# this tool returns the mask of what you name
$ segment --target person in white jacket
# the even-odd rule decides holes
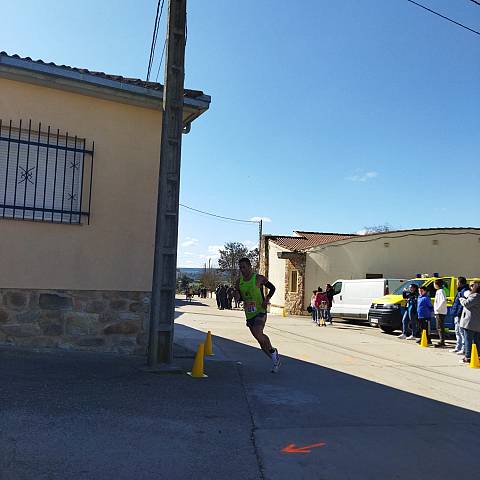
[[[438,279],[434,281],[434,286],[436,290],[436,293],[434,301],[434,313],[436,320],[437,327],[437,331],[439,336],[439,342],[434,345],[435,348],[445,348],[445,333],[444,326],[445,318],[447,314],[447,300],[445,292],[443,288],[444,284],[443,279]]]

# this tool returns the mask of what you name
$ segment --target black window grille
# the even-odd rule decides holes
[[[0,217],[5,218],[75,224],[81,223],[83,216],[90,222],[91,193],[92,189],[94,143],[88,150],[85,138],[60,133],[59,129],[52,131],[50,127],[43,130],[40,122],[37,128],[32,128],[31,119],[25,127],[20,119],[18,126],[13,125],[11,120],[7,124],[0,119]]]

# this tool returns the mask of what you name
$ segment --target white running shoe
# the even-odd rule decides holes
[[[276,348],[275,350],[271,355],[271,356],[273,363],[271,372],[273,373],[277,373],[281,364],[280,355],[279,357],[278,351]]]
[[[408,340],[415,340],[416,338],[415,336],[411,335],[406,338]]]
[[[406,335],[402,333],[402,334],[397,337],[400,339],[406,339],[407,337]]]
[[[464,350],[459,350],[461,351],[457,351],[456,354],[459,355],[464,355]]]

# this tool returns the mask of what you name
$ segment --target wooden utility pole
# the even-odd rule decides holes
[[[176,269],[178,234],[179,198],[181,151],[181,145],[183,126],[184,70],[186,28],[186,0],[169,0],[166,51],[166,61],[163,97],[163,111],[161,137],[161,143],[154,257],[149,335],[148,358],[149,367],[154,368],[163,366],[167,369],[172,366],[173,357],[174,318],[176,283]]]
[[[264,220],[260,219],[259,224],[259,235],[258,254],[258,262],[257,269],[259,273],[264,273],[260,271],[261,260],[262,256],[262,243],[263,225],[263,221]]]

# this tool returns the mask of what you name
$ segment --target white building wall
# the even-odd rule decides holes
[[[270,313],[281,313],[282,310],[285,304],[285,262],[287,261],[278,258],[277,253],[289,251],[269,241],[269,256],[268,260],[269,264],[268,279],[277,288],[271,300]]]
[[[480,229],[463,230],[434,230],[411,232],[386,233],[378,236],[368,236],[336,242],[309,250],[307,254],[306,283],[306,296],[315,288],[333,282],[338,279],[356,279],[366,278],[366,274],[383,274],[383,278],[413,278],[418,273],[432,273],[437,272],[441,275],[461,275],[469,277],[480,276]]]
[[[323,277],[321,270],[312,256],[307,253],[306,257],[305,276],[305,280],[304,305],[304,309],[310,305],[311,298],[313,291],[320,287],[325,289],[325,282],[322,283],[321,280]]]

